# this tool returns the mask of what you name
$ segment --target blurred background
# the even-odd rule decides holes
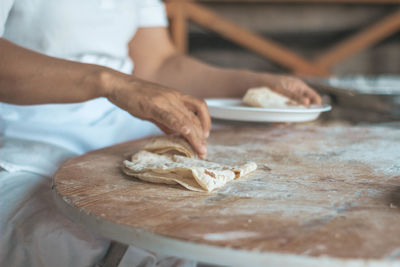
[[[223,3],[216,1],[203,4],[222,16],[231,20],[251,30],[282,44],[286,47],[307,58],[312,58],[316,57],[328,48],[378,21],[393,12],[394,5],[365,5],[355,4],[351,5],[337,4],[278,4],[249,2],[245,4],[232,2]],[[267,71],[290,71],[276,64],[270,60],[264,58],[227,40],[212,32],[191,22],[189,26],[189,53],[196,57],[218,65]],[[352,56],[332,68],[332,73],[337,75],[360,74],[400,74],[400,32],[396,32],[371,47]]]
[[[385,121],[400,120],[400,0],[238,0],[200,0],[196,1],[168,0],[167,5],[173,39],[179,50],[207,62],[220,66],[234,68],[244,68],[261,71],[295,74],[304,78],[321,93],[325,94],[328,102],[338,108],[328,116],[337,116],[356,121]]]

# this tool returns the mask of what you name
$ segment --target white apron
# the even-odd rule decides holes
[[[80,266],[91,266],[104,256],[110,241],[89,233],[83,226],[73,223],[57,210],[52,199],[51,186],[51,177],[60,164],[69,157],[91,150],[129,140],[160,133],[154,125],[137,119],[115,106],[105,99],[97,99],[83,103],[48,105],[20,106],[0,103],[0,266],[55,266],[59,267]],[[0,0],[0,36],[29,49],[55,57],[106,66],[125,73],[132,73],[133,64],[128,57],[127,44],[139,27],[167,26],[163,3],[157,0]],[[191,266],[191,262],[181,262],[173,258],[161,257],[130,246],[120,266],[170,266],[181,263]]]

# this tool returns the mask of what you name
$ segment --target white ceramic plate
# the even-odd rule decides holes
[[[241,121],[264,122],[301,122],[315,120],[319,116],[321,112],[325,112],[331,110],[331,106],[326,104],[322,105],[315,105],[308,108],[304,107],[271,108],[259,108],[246,106],[241,99],[230,99],[226,98],[224,99],[207,99],[206,102],[208,106],[211,117],[219,119]]]

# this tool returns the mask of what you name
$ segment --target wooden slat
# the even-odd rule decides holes
[[[105,256],[98,263],[93,266],[96,267],[117,267],[120,263],[125,253],[128,248],[128,245],[123,244],[113,241],[111,241],[109,248]]]
[[[332,66],[346,59],[352,55],[375,44],[394,33],[400,29],[400,10],[396,11],[379,22],[355,35],[352,36],[336,45],[321,55],[312,62],[302,57],[283,46],[267,38],[264,38],[226,19],[222,18],[214,12],[190,1],[182,0],[171,0],[167,2],[167,8],[168,14],[172,21],[171,24],[172,36],[178,50],[185,54],[187,50],[187,19],[189,18],[201,25],[220,34],[220,35],[273,61],[292,70],[297,74],[304,75],[328,75]],[[372,3],[376,4],[395,3],[400,3],[400,0],[393,1],[379,0],[270,0],[232,1],[228,0],[208,1],[203,0],[198,2],[255,2],[276,3],[280,2],[307,3],[311,2],[320,3]]]
[[[308,74],[321,75],[325,74],[315,67],[305,59],[281,45],[269,39],[261,37],[258,35],[228,20],[223,18],[206,8],[202,7],[197,4],[189,2],[186,2],[186,9],[188,17],[197,23],[220,34],[222,36],[240,45],[258,53],[263,56],[290,69],[299,74]]]
[[[381,21],[366,29],[357,34],[352,36],[336,45],[331,49],[323,54],[314,61],[318,66],[322,68],[327,69],[349,57],[351,55],[375,44],[394,33],[400,30],[400,9],[392,14],[386,17]]]
[[[187,53],[187,20],[185,8],[185,3],[182,1],[171,1],[166,5],[168,14],[171,19],[171,31],[172,39],[178,51],[182,53]]]

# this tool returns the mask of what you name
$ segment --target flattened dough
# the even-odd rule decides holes
[[[125,160],[123,163],[123,171],[128,175],[133,176],[148,182],[168,184],[179,184],[190,190],[197,191],[210,191],[223,186],[227,183],[235,179],[242,177],[255,170],[258,166],[253,162],[249,162],[239,166],[229,166],[204,160],[198,159],[196,155],[187,141],[180,137],[174,136],[164,136],[152,139],[149,143],[144,146],[142,150],[132,156],[131,161]]]
[[[151,139],[151,141],[144,146],[143,149],[144,150],[158,154],[175,154],[185,156],[191,158],[197,158],[196,154],[189,143],[181,137],[172,135],[173,136],[161,136]]]
[[[286,97],[271,90],[267,87],[262,87],[258,88],[252,88],[248,90],[243,98],[243,102],[249,106],[265,108],[284,108],[290,106],[300,106],[296,102]]]

